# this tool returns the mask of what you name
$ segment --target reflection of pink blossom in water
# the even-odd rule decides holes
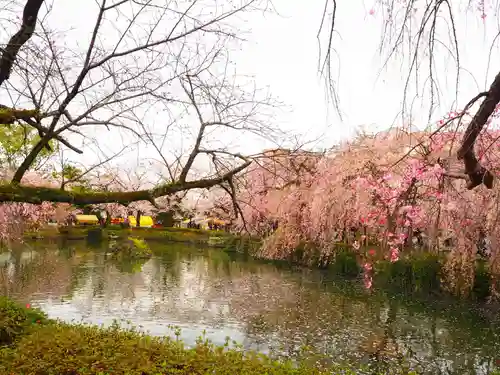
[[[371,274],[367,273],[365,273],[364,276],[364,285],[366,289],[370,289],[372,288],[373,280]]]
[[[372,264],[368,263],[364,263],[363,265],[364,273],[363,279],[365,288],[367,289],[371,289],[373,283],[372,272],[373,268]]]

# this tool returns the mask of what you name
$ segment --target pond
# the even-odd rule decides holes
[[[156,244],[155,257],[143,263],[119,263],[109,258],[104,250],[89,250],[82,244],[73,243],[63,248],[54,244],[40,244],[0,255],[0,292],[24,303],[42,308],[51,317],[65,320],[110,325],[116,318],[125,326],[131,324],[154,335],[175,335],[172,325],[180,328],[180,335],[186,344],[192,344],[203,333],[215,343],[223,344],[228,336],[245,347],[274,355],[325,362],[369,363],[381,370],[394,361],[407,363],[430,374],[488,374],[500,362],[500,329],[498,324],[476,312],[441,303],[410,303],[405,299],[372,294],[364,291],[360,283],[335,281],[324,272],[291,268],[250,260],[218,250],[205,250],[192,247]]]

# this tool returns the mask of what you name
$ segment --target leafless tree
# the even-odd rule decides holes
[[[268,108],[273,105],[271,98],[248,83],[239,80],[230,59],[230,47],[240,41],[240,35],[231,24],[231,20],[252,11],[266,9],[264,0],[227,1],[221,4],[201,0],[174,2],[147,0],[100,0],[93,29],[86,47],[82,51],[67,47],[64,32],[56,32],[48,20],[52,5],[42,0],[27,0],[18,6],[24,5],[22,26],[1,51],[0,62],[0,124],[28,124],[39,132],[41,139],[29,152],[14,174],[11,183],[0,186],[0,202],[17,201],[36,203],[48,201],[82,204],[116,203],[127,204],[136,201],[149,201],[154,204],[156,198],[194,189],[230,184],[234,176],[249,166],[252,161],[224,142],[225,134],[237,132],[271,138],[279,133],[269,120]],[[72,181],[63,181],[60,188],[41,188],[22,185],[22,179],[42,150],[49,147],[55,140],[66,152],[85,154],[93,143],[98,148],[108,144],[115,146],[112,152],[102,153],[98,161],[84,170],[83,174],[93,173],[122,152],[124,148],[135,142],[155,149],[164,172],[160,183],[148,189],[129,191],[95,191],[91,193],[76,193],[65,189]],[[210,173],[196,171],[196,164],[205,163],[201,169]]]

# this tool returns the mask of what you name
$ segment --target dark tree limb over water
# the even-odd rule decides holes
[[[0,185],[0,202],[23,202],[39,204],[45,201],[67,203],[81,205],[107,203],[118,203],[126,205],[136,201],[150,201],[153,205],[155,199],[160,197],[172,195],[179,192],[194,189],[205,189],[231,181],[234,176],[245,169],[250,165],[251,161],[246,161],[241,165],[218,177],[182,182],[177,182],[161,185],[153,189],[133,191],[115,192],[95,192],[77,193],[53,188],[35,187],[12,184]]]
[[[115,192],[99,192],[77,193],[59,189],[18,185],[14,184],[0,185],[0,202],[23,202],[39,204],[45,201],[52,202],[56,202],[69,203],[81,205],[85,204],[116,203],[127,204],[138,201],[149,201],[154,204],[154,199],[170,195],[183,191],[194,189],[206,189],[232,180],[235,175],[242,171],[250,165],[251,161],[247,161],[223,175],[218,177],[182,182],[176,182],[159,186],[153,189],[146,190]]]

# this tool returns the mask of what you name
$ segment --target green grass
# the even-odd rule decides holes
[[[210,374],[227,375],[299,375],[356,374],[355,371],[343,369],[322,369],[285,361],[276,361],[266,355],[244,351],[239,347],[231,346],[228,338],[225,345],[217,346],[205,339],[199,338],[195,346],[188,349],[181,341],[174,338],[151,337],[133,330],[122,330],[116,324],[108,328],[86,325],[74,325],[48,320],[41,311],[17,305],[5,297],[0,297],[0,327],[2,334],[0,345],[0,373],[22,375],[85,375],[90,374],[103,375],[134,374],[151,375],[206,375]],[[397,370],[394,374],[412,374]]]
[[[109,234],[120,236],[127,236],[131,235],[142,238],[146,240],[158,240],[176,242],[193,243],[197,244],[199,243],[208,244],[210,238],[218,237],[224,240],[228,240],[234,237],[232,234],[221,231],[215,231],[185,228],[137,228],[123,229],[119,226],[112,225],[103,230],[103,237],[107,238]],[[44,228],[35,233],[29,232],[25,233],[25,238],[57,239],[64,235],[69,239],[76,240],[86,239],[88,230],[92,228],[97,228],[94,226],[76,226],[63,228],[64,233],[62,233],[55,227]]]

